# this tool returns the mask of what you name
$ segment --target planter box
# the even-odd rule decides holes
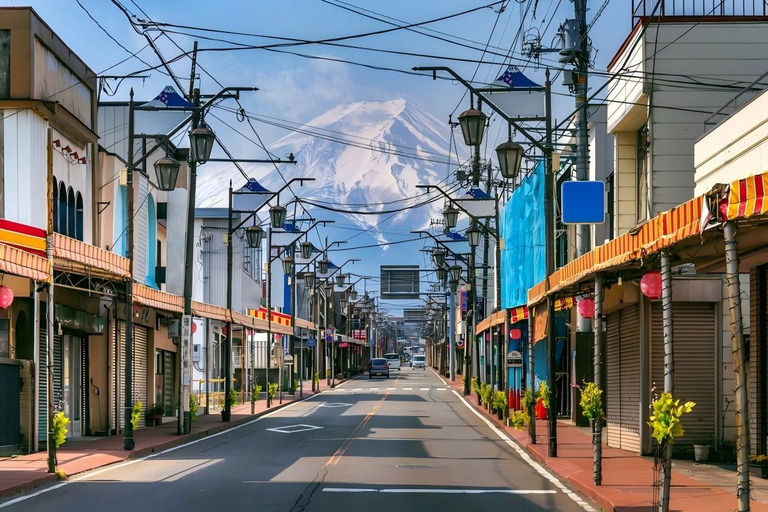
[[[751,474],[764,479],[768,478],[768,465],[750,465],[749,470]]]

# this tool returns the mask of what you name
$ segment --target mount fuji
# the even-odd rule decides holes
[[[282,158],[292,153],[298,163],[278,165],[279,174],[273,165],[255,165],[243,166],[247,174],[269,190],[278,190],[288,180],[299,177],[315,178],[301,186],[294,184],[291,188],[314,219],[336,221],[321,231],[332,240],[349,240],[336,259],[343,261],[348,257],[362,257],[368,274],[378,276],[378,263],[425,263],[418,251],[423,244],[417,242],[388,246],[380,244],[414,238],[410,231],[427,227],[431,219],[440,217],[444,200],[415,187],[421,184],[440,184],[457,165],[456,149],[449,144],[449,128],[435,117],[403,99],[393,99],[386,101],[364,101],[339,105],[303,125],[289,126],[292,132],[269,147],[270,152]],[[236,189],[245,184],[245,179],[235,167],[215,168],[210,164],[202,168],[198,180],[197,207],[226,207],[229,180]],[[265,116],[253,116],[257,121],[284,123]],[[354,247],[370,245],[375,246],[366,251],[350,251]],[[289,201],[290,191],[280,198],[282,205]],[[360,265],[354,271],[360,273]]]

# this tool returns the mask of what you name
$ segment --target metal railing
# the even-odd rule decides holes
[[[649,17],[706,16],[720,17],[729,16],[768,16],[768,0],[632,0],[632,22],[633,26],[643,18]]]

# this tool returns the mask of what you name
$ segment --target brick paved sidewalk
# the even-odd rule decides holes
[[[58,452],[59,468],[69,476],[129,459],[135,459],[220,432],[243,424],[257,417],[286,406],[299,398],[299,392],[294,396],[285,393],[282,406],[276,397],[273,401],[273,405],[268,411],[265,398],[257,401],[252,415],[250,402],[233,408],[230,422],[226,424],[222,422],[220,412],[204,415],[199,415],[193,423],[190,434],[182,436],[177,436],[177,425],[175,420],[157,427],[149,427],[141,428],[134,433],[135,448],[132,452],[123,450],[123,440],[122,436],[80,438],[66,442]],[[55,475],[47,473],[47,455],[45,451],[33,454],[0,459],[0,498],[34,488],[57,480]],[[311,382],[304,382],[304,398],[312,397]],[[321,379],[319,392],[329,388],[325,381]]]
[[[547,423],[544,419],[536,422],[536,444],[530,444],[528,431],[518,431],[505,426],[481,406],[477,406],[477,398],[474,393],[467,397],[474,408],[500,427],[534,458],[543,464],[560,479],[586,496],[606,511],[629,512],[651,511],[652,495],[653,461],[651,457],[641,457],[631,452],[603,446],[603,485],[595,486],[592,481],[592,447],[590,434],[583,429],[576,428],[564,422],[558,422],[558,458],[548,457]],[[711,465],[694,464],[689,461],[674,461],[673,466],[671,501],[671,511],[717,511],[730,512],[736,509],[736,472]],[[753,476],[753,500],[751,506],[751,511],[768,511],[768,483]],[[461,394],[462,390],[461,376],[453,382],[443,379]]]

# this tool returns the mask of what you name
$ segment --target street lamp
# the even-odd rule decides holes
[[[451,279],[449,282],[451,292],[455,293],[456,291],[457,293],[459,281],[455,279]]]
[[[278,204],[270,208],[270,220],[271,224],[274,229],[280,229],[284,226],[286,217],[286,208]]]
[[[436,273],[438,281],[442,282],[446,279],[447,275],[447,271],[446,269],[442,267],[438,267],[437,269],[436,267]]]
[[[353,288],[349,291],[349,296],[350,300],[355,301],[357,300],[358,296],[358,291]]]
[[[451,275],[451,279],[457,281],[461,278],[461,274],[462,270],[461,266],[457,265],[454,265],[450,267]]]
[[[471,108],[469,110],[465,111],[458,117],[465,144],[469,146],[479,146],[482,142],[487,116],[479,110]]]
[[[506,179],[515,179],[519,172],[524,154],[524,148],[518,143],[509,140],[501,144],[496,148],[496,152],[499,164],[501,175]]]
[[[205,123],[201,123],[201,125],[191,131],[190,136],[192,159],[197,163],[202,164],[209,160],[215,140],[215,134]]]
[[[311,257],[311,253],[312,245],[310,242],[306,241],[301,243],[301,255],[303,259],[308,259]]]
[[[257,248],[261,247],[264,235],[264,230],[260,227],[262,226],[254,225],[248,227],[245,231],[245,236],[247,244],[249,248]]]
[[[319,260],[318,264],[320,273],[322,274],[326,274],[328,272],[329,260],[325,258],[324,258],[320,260]]]
[[[444,265],[446,256],[446,251],[439,248],[435,247],[432,252],[433,261],[436,267],[441,267]]]
[[[348,300],[345,298],[341,298],[340,301],[340,306],[342,310],[346,309],[348,305]]]
[[[163,191],[171,191],[175,188],[180,166],[180,162],[173,158],[166,156],[157,160],[154,165],[157,177],[158,184],[158,188]]]
[[[284,274],[289,275],[291,274],[294,266],[294,259],[292,256],[288,255],[283,258],[282,263]]]
[[[336,284],[341,287],[345,285],[346,279],[347,276],[345,274],[341,273],[340,272],[336,279]]]
[[[470,247],[477,247],[479,243],[479,239],[481,232],[477,226],[476,222],[474,220],[470,225],[466,231],[466,235],[469,241]]]
[[[458,220],[459,210],[452,205],[454,204],[448,204],[450,205],[443,210],[443,215],[445,224],[448,229],[452,229],[456,227]]]
[[[316,278],[315,274],[312,272],[305,272],[303,275],[304,282],[306,287],[309,289],[314,289]]]

